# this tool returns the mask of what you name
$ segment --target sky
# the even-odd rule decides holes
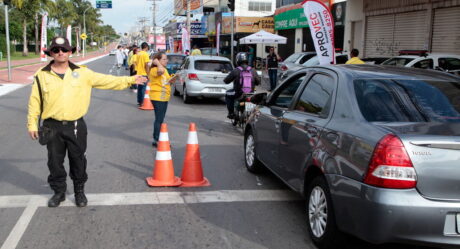
[[[109,24],[119,33],[129,32],[132,27],[139,26],[138,20],[142,17],[147,17],[149,21],[147,24],[151,26],[152,24],[152,1],[142,0],[112,0],[112,9],[101,9],[100,11],[104,24]],[[169,19],[173,19],[173,0],[161,0],[157,1],[157,26],[162,26],[167,23]],[[89,0],[95,8],[96,5],[96,0]],[[160,21],[164,20],[163,25]]]

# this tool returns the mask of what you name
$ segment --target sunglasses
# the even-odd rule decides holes
[[[69,50],[65,48],[56,47],[52,49],[51,48],[51,52],[55,53],[56,54],[60,52],[58,51],[61,51],[65,53],[69,52]]]

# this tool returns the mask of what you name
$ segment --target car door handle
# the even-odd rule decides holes
[[[326,134],[326,140],[330,142],[331,143],[336,146],[338,145],[339,135],[335,133],[331,132],[330,132]]]

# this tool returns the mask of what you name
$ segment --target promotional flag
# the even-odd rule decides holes
[[[182,41],[183,53],[185,53],[187,49],[190,53],[190,37],[188,32],[186,28],[184,26],[182,29]]]
[[[41,31],[41,44],[40,48],[41,54],[40,53],[41,61],[47,61],[47,57],[45,53],[44,52],[47,48],[47,13],[45,13],[42,18]]]
[[[302,3],[304,9],[304,13],[308,21],[316,52],[319,59],[320,65],[335,64],[335,58],[334,35],[334,25],[332,16],[329,8],[323,3],[317,0],[307,0]]]
[[[69,45],[72,45],[71,29],[71,25],[68,25],[67,27],[66,38],[68,39],[69,43]]]
[[[171,36],[169,36],[169,48],[171,52],[171,53],[175,53],[174,46],[174,38]]]
[[[219,23],[217,24],[216,33],[216,52],[218,56],[220,53],[220,28],[221,24]]]

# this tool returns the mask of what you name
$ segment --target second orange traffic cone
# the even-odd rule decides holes
[[[154,110],[154,108],[150,99],[149,93],[150,89],[150,84],[147,84],[145,92],[144,99],[142,104],[139,108],[139,109],[144,110]]]
[[[207,178],[203,177],[203,172],[199,147],[196,127],[195,123],[190,123],[189,130],[188,139],[186,147],[186,151],[185,155],[184,162],[181,179],[182,183],[181,187],[192,187],[209,186],[211,185]]]
[[[146,178],[147,184],[152,187],[169,186],[178,186],[182,183],[179,177],[174,176],[174,171],[173,164],[170,147],[168,132],[166,122],[161,125],[160,135],[157,148],[156,157],[154,165],[153,173],[152,177]]]

